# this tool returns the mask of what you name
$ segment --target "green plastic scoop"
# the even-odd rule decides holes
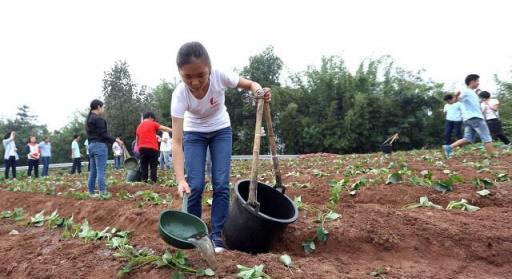
[[[187,239],[194,238],[199,238],[208,235],[208,229],[205,223],[199,218],[191,214],[187,213],[188,201],[188,194],[184,192],[181,211],[171,210],[164,211],[160,214],[159,223],[160,236],[164,241],[170,245],[180,249],[191,249],[196,247]]]

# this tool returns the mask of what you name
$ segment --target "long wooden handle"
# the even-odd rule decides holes
[[[131,156],[126,147],[123,143],[122,145],[123,153],[124,160],[126,160],[131,157]]]
[[[272,118],[270,104],[271,103],[265,102],[264,109],[265,121],[267,126],[267,130],[270,150],[272,155],[272,159],[275,177],[276,177],[276,183],[274,187],[276,189],[283,193],[285,192],[285,188],[282,183],[282,181],[277,154],[276,140],[273,128]]]
[[[253,156],[251,172],[251,178],[249,190],[248,204],[254,208],[255,210],[259,211],[259,204],[257,201],[257,190],[258,180],[257,182],[258,174],[259,158],[261,138],[261,127],[263,111],[264,100],[262,98],[258,98],[257,101],[256,124],[255,131],[253,151]]]

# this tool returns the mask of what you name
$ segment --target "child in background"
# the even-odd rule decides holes
[[[501,140],[504,144],[509,145],[510,143],[509,139],[506,136],[503,131],[501,122],[499,118],[499,113],[498,109],[499,101],[496,99],[491,97],[490,93],[486,91],[483,91],[478,94],[481,100],[481,109],[483,114],[485,118],[489,129],[492,136]]]
[[[71,170],[71,174],[75,174],[76,172],[81,173],[81,156],[79,144],[80,136],[78,135],[74,135],[74,139],[71,146],[71,157],[73,161],[72,169]]]
[[[172,144],[171,142],[172,140],[169,133],[167,132],[163,132],[161,138],[160,149],[162,161],[161,168],[162,170],[171,169],[171,156]]]
[[[123,150],[121,146],[118,142],[114,142],[112,146],[112,148],[114,155],[114,166],[116,170],[119,170],[121,167],[122,162]]]
[[[453,148],[459,147],[469,143],[473,143],[475,139],[476,135],[478,135],[483,143],[487,152],[491,157],[494,153],[494,148],[492,142],[492,138],[481,110],[479,98],[476,91],[479,86],[479,76],[475,74],[471,74],[466,77],[465,82],[467,89],[462,92],[457,92],[455,95],[456,100],[460,100],[462,115],[465,127],[463,139],[458,140],[450,145],[443,145],[443,150],[446,158],[450,159]]]
[[[16,180],[16,162],[19,158],[17,153],[17,149],[15,145],[15,139],[16,133],[17,132],[13,131],[8,133],[4,136],[3,143],[4,151],[5,151],[4,155],[5,175],[5,179],[9,179],[9,170],[12,169],[12,178]]]
[[[448,145],[452,142],[451,136],[454,131],[457,139],[456,140],[462,139],[463,135],[462,134],[462,113],[460,109],[460,103],[456,102],[454,96],[449,94],[444,97],[446,103],[443,110],[445,114],[446,118],[445,123],[444,136],[445,144]]]
[[[39,167],[40,151],[39,146],[36,141],[36,137],[35,136],[31,136],[27,144],[28,158],[28,169],[27,176],[31,178],[32,170],[34,170],[34,177],[37,178],[39,177],[39,170],[38,165]]]

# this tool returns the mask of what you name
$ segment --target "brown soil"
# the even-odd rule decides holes
[[[329,197],[329,179],[342,179],[348,166],[377,169],[386,168],[393,162],[405,161],[414,175],[418,176],[422,170],[432,170],[435,180],[448,177],[442,171],[448,169],[464,177],[464,182],[456,185],[453,192],[443,194],[431,188],[409,185],[407,174],[402,184],[384,185],[385,174],[357,173],[350,176],[351,184],[363,176],[375,181],[364,187],[353,197],[345,193],[335,210],[344,216],[337,221],[326,223],[330,238],[325,244],[317,244],[317,250],[306,257],[301,245],[302,241],[315,235],[317,213],[310,209],[301,211],[299,219],[288,227],[271,252],[255,256],[231,250],[217,257],[220,265],[217,271],[218,278],[234,278],[237,264],[249,266],[265,264],[265,271],[274,278],[371,278],[369,273],[380,268],[385,271],[380,278],[512,278],[512,182],[497,182],[490,197],[478,197],[472,181],[476,178],[494,179],[496,172],[506,173],[511,177],[512,154],[506,153],[498,159],[493,159],[488,171],[480,172],[463,161],[481,162],[483,157],[471,154],[461,155],[450,161],[440,160],[440,152],[422,151],[412,155],[395,154],[391,157],[383,157],[379,154],[341,156],[330,154],[306,155],[297,160],[281,162],[284,183],[288,185],[308,185],[301,187],[288,187],[287,194],[292,198],[300,195],[309,208],[327,209]],[[88,243],[75,239],[63,240],[59,229],[25,227],[3,218],[0,222],[0,254],[4,256],[0,269],[0,278],[114,278],[117,271],[124,263],[112,255],[103,242]],[[73,216],[76,221],[87,219],[94,229],[102,229],[107,226],[133,231],[131,242],[138,248],[149,248],[159,253],[167,249],[174,250],[160,239],[157,226],[159,212],[168,208],[179,208],[180,202],[174,189],[154,186],[153,190],[161,194],[171,193],[175,199],[171,205],[149,205],[139,208],[139,200],[120,200],[115,194],[123,189],[131,193],[151,187],[147,185],[132,185],[117,182],[110,190],[114,195],[113,200],[78,200],[64,194],[52,196],[43,193],[9,192],[4,184],[0,193],[0,211],[23,207],[31,216],[44,209],[47,214],[58,208],[60,216]],[[451,201],[463,198],[482,209],[474,213],[431,209],[400,210],[404,205],[418,201],[421,196],[428,196],[429,200],[444,207]],[[146,266],[131,273],[129,278],[169,278],[170,270]],[[65,176],[57,191],[65,193],[72,187],[85,192],[84,176],[74,177]],[[233,182],[240,178],[249,177],[249,162],[236,162],[233,172]],[[283,252],[291,255],[295,266],[288,270],[277,260]],[[193,266],[206,267],[196,251],[188,250],[187,254]],[[262,181],[272,181],[269,162],[263,162],[260,175]],[[204,221],[209,222],[210,207],[204,206]],[[421,158],[424,153],[436,159],[428,161]],[[15,228],[20,235],[12,236],[8,233]],[[435,165],[438,160],[444,162],[445,166]],[[122,174],[118,173],[113,176],[120,180]]]

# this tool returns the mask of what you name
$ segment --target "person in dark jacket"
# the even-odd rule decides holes
[[[123,145],[123,143],[119,138],[115,139],[108,135],[107,123],[105,119],[101,117],[104,112],[103,102],[96,99],[90,103],[90,111],[87,117],[86,124],[86,129],[89,146],[88,147],[91,165],[89,174],[88,183],[89,194],[93,197],[98,197],[95,193],[96,185],[96,181],[99,187],[100,196],[108,195],[107,194],[105,179],[105,172],[108,155],[108,146],[116,142]]]

